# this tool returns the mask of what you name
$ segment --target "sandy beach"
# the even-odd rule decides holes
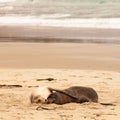
[[[0,102],[0,120],[40,120],[38,119],[47,120],[114,120],[120,120],[120,58],[120,45],[114,44],[93,44],[59,43],[9,43],[1,42],[0,45]],[[43,85],[56,88],[63,89],[72,86],[85,86],[94,88],[97,92],[99,96],[99,102],[106,103],[112,103],[116,106],[105,106],[98,103],[87,103],[83,104],[71,103],[63,105],[50,104],[48,105],[42,104],[43,108],[48,108],[36,110],[39,105],[33,104],[32,106],[30,103],[29,98],[31,91],[35,89],[38,86],[45,86]],[[54,81],[48,81],[47,78],[54,78]]]
[[[40,120],[38,119],[47,120],[114,120],[119,120],[120,118],[120,73],[118,72],[103,71],[89,70],[83,70],[59,69],[0,69],[0,120]],[[93,87],[97,92],[99,96],[99,102],[108,103],[112,103],[116,105],[114,106],[105,106],[98,103],[87,103],[83,104],[71,103],[63,105],[49,104],[45,104],[41,105],[42,107],[47,109],[41,109],[43,108],[36,110],[36,108],[40,105],[33,104],[32,106],[30,103],[29,98],[31,91],[37,87],[38,86],[42,86],[45,85],[50,86],[52,87],[61,89],[66,88],[70,86],[82,86]],[[47,81],[46,78],[54,78],[54,80],[52,81]]]
[[[46,0],[0,0],[0,120],[120,120],[120,1],[118,0]],[[84,86],[93,88],[98,94],[98,103],[94,103],[90,102],[81,104],[77,103],[70,103],[62,105],[52,104],[30,104],[30,93],[39,86],[46,86],[58,89],[64,89],[73,86]],[[103,105],[99,103],[107,103],[110,105]]]
[[[5,43],[0,43],[0,68],[18,68],[22,69],[27,68],[34,69],[38,68],[51,69],[77,69],[96,70],[100,70],[115,71],[120,72],[120,45],[118,44],[90,44],[70,43],[17,43],[3,42]]]

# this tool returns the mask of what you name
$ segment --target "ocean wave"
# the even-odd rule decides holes
[[[15,2],[17,0],[0,0],[0,3],[4,3],[11,2]]]
[[[4,7],[0,7],[0,10],[13,10],[13,6],[6,6]]]
[[[37,17],[27,16],[1,16],[0,19],[0,24],[3,25],[31,25],[48,26],[65,27],[81,27],[85,28],[83,27],[92,28],[111,28],[120,29],[120,18],[90,18],[86,19],[82,18],[72,18],[56,19],[49,19],[49,16],[47,20],[46,17],[46,16]]]
[[[57,18],[55,19],[60,18],[66,18],[72,16],[69,14],[61,14],[55,13],[57,14],[43,14],[39,16],[40,18],[47,19],[54,19]]]
[[[58,18],[120,18],[120,0],[0,0],[0,8],[3,7],[0,10],[0,15],[15,15],[32,16],[41,17],[41,15],[43,15],[42,17],[44,18],[48,18],[52,19],[57,17]]]

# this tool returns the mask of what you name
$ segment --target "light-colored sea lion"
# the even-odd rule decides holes
[[[31,103],[45,103],[48,97],[51,93],[51,90],[46,86],[41,86],[43,87],[39,87],[32,92],[30,96],[30,99]]]
[[[60,90],[48,87],[39,87],[34,91],[32,93],[30,99],[31,103],[44,103],[48,104],[53,103],[58,104],[62,104],[74,102],[78,103],[89,102],[98,102],[98,96],[95,90],[92,88],[78,86],[74,86],[63,90]]]

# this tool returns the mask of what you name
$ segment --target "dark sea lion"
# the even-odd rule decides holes
[[[39,87],[37,90],[32,93],[30,99],[32,104],[33,103],[44,103],[48,104],[53,103],[58,104],[62,104],[74,102],[78,103],[89,102],[98,102],[98,96],[96,92],[93,88],[85,87],[78,86],[74,86],[63,90],[60,90],[48,87],[44,87],[44,89]]]
[[[49,88],[52,92],[48,97],[46,101],[46,103],[51,103],[62,104],[74,102],[78,103],[89,102],[98,102],[98,96],[95,90],[92,88],[77,86],[72,86],[74,87],[69,87],[69,88],[62,90],[58,90],[50,88]]]

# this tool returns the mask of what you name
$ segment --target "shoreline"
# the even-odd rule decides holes
[[[3,25],[1,26],[0,24],[0,42],[61,42],[81,43],[111,43],[120,44],[120,29],[112,29],[94,28],[78,28],[70,27],[72,28],[62,27],[55,27],[37,26],[18,26],[20,25],[15,26]]]

